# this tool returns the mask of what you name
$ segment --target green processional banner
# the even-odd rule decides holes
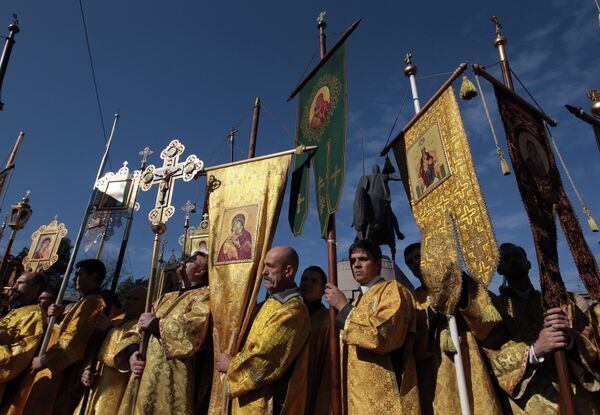
[[[293,168],[289,209],[289,221],[294,235],[300,235],[309,209],[309,167],[312,162],[314,174],[317,209],[322,235],[326,234],[330,215],[337,210],[341,197],[345,172],[346,116],[346,85],[345,62],[345,45],[341,45],[322,65],[318,71],[306,83],[299,93],[297,119],[296,145],[319,146],[315,153],[306,153],[295,156]]]

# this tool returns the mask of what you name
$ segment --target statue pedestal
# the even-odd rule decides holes
[[[349,259],[345,259],[337,263],[338,277],[338,288],[345,294],[348,299],[355,299],[359,294],[359,284],[354,280],[351,269]],[[400,268],[385,255],[382,259],[382,265],[381,276],[386,280],[395,279],[408,289],[414,292],[414,286]]]

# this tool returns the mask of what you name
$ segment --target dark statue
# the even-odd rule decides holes
[[[400,231],[397,219],[391,208],[391,196],[388,184],[389,180],[400,181],[401,177],[392,175],[395,171],[388,160],[382,173],[378,165],[374,165],[372,175],[364,175],[360,178],[355,195],[352,226],[356,229],[357,234],[356,239],[369,239],[375,241],[380,245],[389,245],[393,260],[395,260],[396,246],[396,238],[404,240],[404,236]]]

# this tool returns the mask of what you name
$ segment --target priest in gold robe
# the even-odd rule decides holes
[[[129,379],[129,372],[123,373],[116,369],[114,359],[116,348],[124,334],[136,324],[140,315],[144,310],[144,305],[147,289],[142,286],[135,286],[126,294],[123,308],[125,313],[110,321],[103,313],[98,319],[97,327],[103,331],[108,330],[97,356],[97,370],[93,369],[88,365],[81,376],[81,382],[86,388],[90,388],[86,402],[86,408],[83,413],[87,415],[113,415],[117,413]],[[81,414],[82,400],[72,415]]]
[[[328,415],[331,393],[331,362],[329,354],[329,311],[324,305],[321,300],[324,294],[325,286],[327,282],[327,275],[319,266],[310,266],[303,271],[300,283],[300,290],[302,298],[306,305],[310,314],[311,332],[309,340],[308,383],[307,401],[305,415]]]
[[[566,313],[560,308],[554,308],[544,311],[540,292],[534,289],[528,276],[531,265],[523,248],[506,242],[500,248],[501,257],[497,272],[505,277],[506,281],[500,290],[500,295],[494,297],[494,303],[502,315],[506,334],[501,348],[486,350],[490,359],[492,368],[500,386],[509,397],[511,411],[516,414],[559,414],[559,388],[553,352],[564,349],[569,371],[574,400],[576,414],[600,414],[598,357],[596,345],[581,333],[589,323],[587,316],[574,304],[570,295]]]
[[[64,306],[57,304],[51,305],[48,310],[48,315],[54,315],[58,319],[62,318],[61,322],[53,327],[47,349],[43,355],[33,358],[31,365],[31,371],[33,378],[31,386],[24,386],[15,397],[8,410],[9,414],[41,415],[60,414],[71,414],[77,403],[74,399],[73,392],[68,386],[68,380],[74,375],[74,371],[80,370],[78,364],[83,361],[91,337],[94,332],[96,319],[104,311],[105,303],[101,295],[100,286],[106,274],[105,266],[101,261],[94,259],[87,259],[76,264],[76,269],[74,281],[76,290],[84,295],[63,314]]]
[[[420,414],[419,395],[413,349],[415,330],[415,316],[414,301],[411,292],[395,280],[387,281],[380,276],[382,255],[379,245],[369,240],[357,240],[349,249],[350,264],[354,278],[360,285],[361,295],[350,303],[339,289],[330,283],[327,284],[325,297],[330,306],[337,310],[336,325],[339,329],[342,346],[341,355],[341,379],[343,412],[351,415],[406,414]]]
[[[183,287],[178,291],[165,293],[153,306],[153,311],[141,315],[137,324],[131,330],[124,334],[118,345],[114,360],[117,368],[122,371],[131,370],[132,374],[121,402],[119,415],[145,415],[162,414],[184,415],[193,413],[195,394],[194,357],[197,352],[206,347],[210,324],[208,274],[208,255],[204,252],[196,251],[186,261],[182,262],[177,271]],[[143,361],[139,349],[142,330],[149,335],[148,347]],[[139,386],[137,398],[134,403],[136,383],[138,377]]]
[[[227,375],[227,390],[232,402],[231,406],[233,415],[303,414],[305,409],[308,360],[308,340],[310,333],[309,313],[300,296],[300,291],[294,281],[299,261],[296,251],[287,246],[279,246],[271,249],[264,258],[263,277],[269,297],[262,305],[254,320],[244,343],[239,352],[233,356],[223,353],[218,356],[218,370]]]
[[[10,310],[0,321],[0,414],[5,404],[20,388],[21,378],[28,370],[42,338],[47,322],[46,314],[36,300],[44,288],[45,280],[41,274],[28,271],[17,278],[9,293],[9,302]]]
[[[405,262],[414,275],[422,284],[414,292],[416,311],[416,328],[415,355],[422,414],[434,414],[461,413],[461,407],[454,363],[455,347],[450,336],[446,316],[438,313],[430,306],[431,298],[428,289],[423,283],[420,266],[421,258],[421,243],[413,243],[406,247],[404,253]],[[490,334],[500,323],[496,310],[491,309],[490,300],[485,290],[477,285],[475,281],[463,273],[463,291],[455,315],[458,331],[469,400],[472,415],[502,414],[503,410],[501,398],[496,391],[495,385],[487,366],[487,359],[479,343],[489,341]]]

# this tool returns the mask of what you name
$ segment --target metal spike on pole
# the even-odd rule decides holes
[[[455,372],[458,388],[461,410],[461,415],[471,415],[470,403],[468,390],[465,376],[460,343],[460,338],[456,322],[456,318],[452,315],[447,315],[448,325],[450,336],[457,352],[454,355],[454,362]],[[415,113],[418,114],[421,110],[415,76],[417,72],[417,68],[412,62],[412,54],[407,52],[405,59],[407,65],[404,71],[405,75],[409,78]]]
[[[92,185],[92,189],[89,200],[85,208],[85,211],[69,261],[63,277],[61,285],[55,301],[56,304],[60,303],[63,299],[74,264],[83,236],[90,212],[90,208],[94,202],[96,194],[96,189],[95,184],[101,176],[105,166],[116,128],[120,116],[117,112],[114,117],[112,128],[106,144],[105,150],[95,179]],[[42,357],[45,353],[53,327],[56,321],[56,316],[51,316],[48,321],[48,325],[44,335],[38,356]]]
[[[13,13],[13,22],[8,26],[9,34],[6,38],[5,45],[2,54],[0,58],[0,94],[2,89],[2,88],[6,71],[9,61],[12,50],[15,43],[15,35],[20,32],[20,27],[19,29],[17,15]],[[0,102],[0,111],[3,110],[4,103]]]

